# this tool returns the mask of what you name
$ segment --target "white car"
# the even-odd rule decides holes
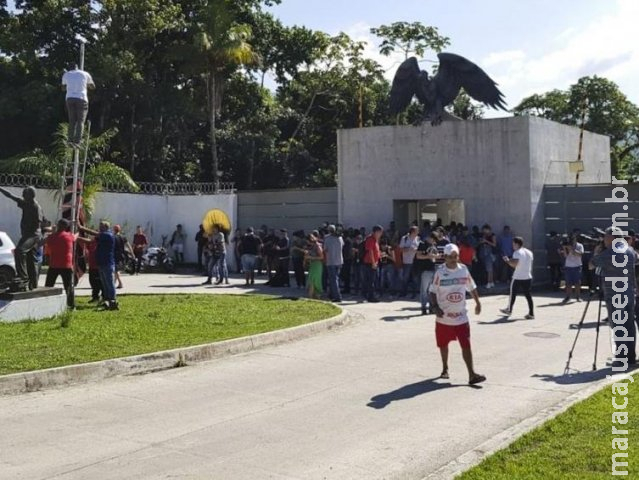
[[[0,230],[0,291],[7,289],[16,274],[14,255],[15,246],[8,234]]]

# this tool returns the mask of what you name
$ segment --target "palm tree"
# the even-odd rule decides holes
[[[194,41],[204,71],[204,76],[206,81],[207,105],[211,154],[211,172],[218,191],[218,162],[216,132],[216,119],[221,107],[222,90],[224,82],[238,66],[250,64],[257,61],[257,55],[250,44],[251,34],[251,29],[249,25],[237,23],[230,0],[209,0],[201,12]]]
[[[59,189],[64,171],[65,163],[71,165],[73,152],[66,144],[68,124],[62,123],[58,127],[54,135],[54,140],[52,144],[51,153],[47,154],[40,150],[36,150],[25,155],[21,155],[0,161],[0,173],[15,174],[33,177],[40,186]],[[101,191],[107,186],[121,190],[135,192],[140,190],[126,170],[110,162],[102,160],[112,138],[117,134],[117,129],[110,129],[95,137],[91,138],[89,146],[83,192],[83,203],[85,212],[88,218],[94,209],[95,198],[97,193]],[[84,146],[89,132],[85,132],[85,138],[80,152],[84,152]]]

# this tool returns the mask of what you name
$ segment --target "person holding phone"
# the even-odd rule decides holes
[[[525,297],[528,304],[529,311],[525,318],[530,320],[534,319],[534,308],[531,294],[533,257],[533,253],[524,246],[523,238],[518,236],[513,238],[513,257],[503,256],[502,259],[510,267],[515,269],[511,283],[509,302],[508,307],[500,310],[505,315],[510,317],[517,295],[521,292]]]

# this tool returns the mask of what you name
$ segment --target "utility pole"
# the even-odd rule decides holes
[[[73,176],[72,183],[73,187],[72,194],[71,211],[72,233],[74,234],[78,232],[77,226],[78,208],[77,204],[78,198],[78,188],[79,166],[79,156],[80,152],[78,147],[73,147]],[[84,70],[85,42],[83,39],[79,39],[80,43],[80,59],[79,66],[80,70]]]
[[[583,159],[583,142],[587,111],[588,113],[588,99],[586,96],[583,101],[582,110],[580,132],[578,152],[578,156],[576,162],[574,162],[574,169],[576,174],[575,185],[579,186],[580,174],[584,170]]]

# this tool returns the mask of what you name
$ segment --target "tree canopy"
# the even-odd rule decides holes
[[[628,99],[614,82],[598,76],[583,77],[567,90],[555,90],[542,94],[536,94],[523,99],[519,105],[514,108],[515,115],[531,115],[538,116],[566,124],[582,127],[589,131],[609,136],[611,143],[611,160],[614,174],[623,178],[639,176],[639,108]]]
[[[239,188],[263,188],[334,185],[337,165],[336,129],[388,123],[386,103],[389,87],[380,64],[364,56],[364,46],[343,34],[332,36],[300,26],[285,26],[264,9],[278,0],[59,0],[19,1],[12,12],[0,2],[0,129],[12,134],[0,136],[0,160],[6,169],[15,164],[15,158],[32,158],[34,154],[53,154],[51,138],[66,118],[60,80],[64,71],[78,61],[77,33],[87,39],[85,69],[93,75],[97,88],[90,93],[89,117],[93,137],[112,131],[102,159],[127,170],[137,181],[215,181],[219,171],[223,181],[235,181]]]
[[[265,8],[280,0],[20,0],[10,10],[5,0],[0,0],[0,131],[8,133],[0,136],[0,170],[33,167],[35,159],[56,158],[54,136],[66,119],[61,79],[63,72],[79,60],[77,34],[87,39],[85,69],[93,75],[97,88],[90,92],[91,137],[101,139],[100,160],[128,172],[135,181],[234,181],[239,189],[335,186],[337,171],[336,129],[395,124],[387,105],[390,87],[382,65],[365,55],[366,46],[343,33],[332,35],[302,26],[285,26]],[[613,157],[620,171],[637,174],[638,111],[611,82],[594,77],[565,92],[558,91],[526,99],[515,111],[519,114],[530,113],[577,125],[584,95],[590,100],[586,128],[613,137]],[[436,28],[416,22],[397,22],[371,29],[381,40],[380,53],[423,56],[427,51],[440,52],[451,41]],[[481,118],[484,111],[461,94],[452,106],[452,113],[463,118]],[[412,105],[399,121],[408,125],[420,117],[418,105]]]

